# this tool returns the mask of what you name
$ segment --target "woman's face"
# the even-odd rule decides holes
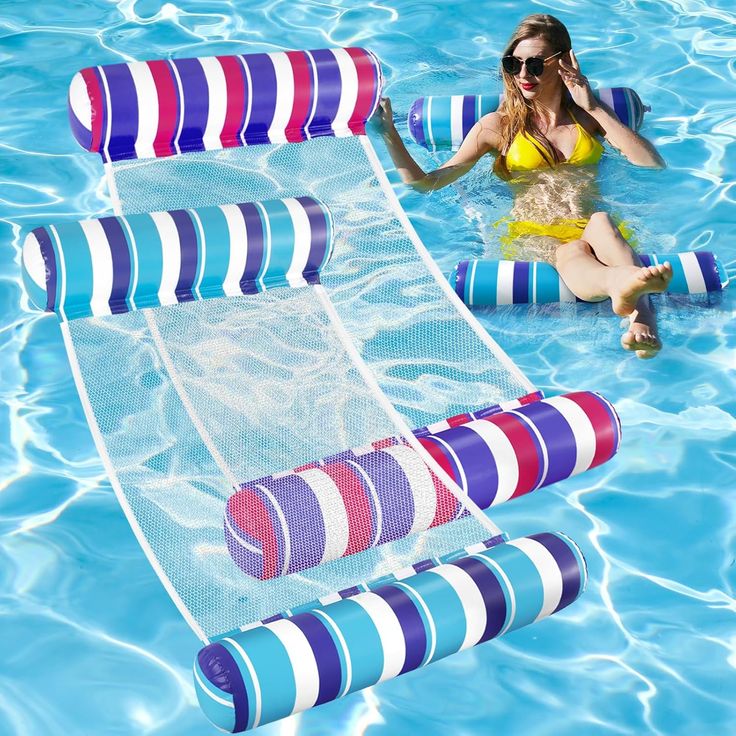
[[[539,76],[531,75],[524,63],[519,74],[513,77],[513,82],[520,90],[524,98],[530,100],[538,97],[542,89],[548,88],[552,85],[560,84],[559,67],[559,60],[563,53],[545,62],[543,73]],[[519,41],[511,55],[521,60],[533,57],[545,59],[555,54],[555,49],[543,37],[535,37]]]

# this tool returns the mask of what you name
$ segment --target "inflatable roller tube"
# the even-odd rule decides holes
[[[170,156],[183,153],[249,145],[297,142],[320,136],[364,135],[366,122],[377,108],[382,82],[380,63],[372,53],[360,48],[337,48],[306,51],[296,51],[110,64],[84,69],[75,75],[69,88],[68,111],[72,133],[84,149],[100,153],[104,161]]]
[[[56,313],[62,321],[91,316],[101,316],[207,298],[250,294],[281,286],[299,287],[319,282],[319,273],[332,255],[332,219],[325,205],[311,197],[295,198],[103,218],[36,228],[26,237],[23,248],[23,276],[29,298],[38,309]]]
[[[394,583],[301,613],[257,626],[202,648],[194,665],[195,688],[202,709],[215,725],[226,731],[239,732],[277,720],[394,677],[539,620],[570,605],[585,588],[586,570],[582,554],[573,541],[559,533],[542,533],[508,542],[417,574]]]
[[[449,277],[451,285],[467,306],[494,306],[516,304],[568,302],[580,301],[566,286],[553,266],[543,262],[474,259],[460,261]],[[673,268],[673,277],[667,293],[690,294],[722,291],[729,283],[726,271],[716,255],[705,251],[694,251],[683,253],[661,254],[643,254],[639,256],[645,266],[669,261]]]
[[[412,105],[408,114],[407,124],[410,136],[418,144],[430,150],[457,150],[472,127],[481,117],[498,109],[502,96],[496,95],[454,95],[452,96],[430,96],[417,99]],[[622,123],[636,131],[641,127],[646,109],[635,90],[623,87],[594,89],[595,96],[610,107]]]
[[[460,500],[444,485],[412,447],[393,438],[395,445],[382,440],[369,447],[346,451],[333,459],[244,484],[228,501],[224,521],[225,540],[233,561],[248,575],[262,580],[293,573],[452,521],[467,512]],[[579,392],[525,404],[431,434],[422,435],[417,440],[474,503],[484,510],[601,464],[616,454],[620,440],[620,424],[612,405],[596,393]]]

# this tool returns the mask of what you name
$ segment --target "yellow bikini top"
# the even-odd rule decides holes
[[[556,165],[550,153],[536,140],[524,131],[516,135],[507,152],[505,158],[506,165],[509,171],[523,170],[531,170],[548,167],[550,168]],[[600,159],[604,149],[601,143],[580,124],[569,109],[568,110],[578,130],[578,137],[573,151],[569,158],[561,163],[573,165],[588,165],[597,163]]]

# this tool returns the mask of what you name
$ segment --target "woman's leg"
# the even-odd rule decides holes
[[[606,213],[599,212],[592,215],[580,239],[557,248],[557,268],[566,284],[578,297],[587,301],[598,301],[610,297],[615,312],[630,319],[630,328],[622,337],[622,345],[626,349],[635,351],[639,358],[653,357],[661,347],[656,330],[656,319],[647,293],[663,291],[671,279],[672,273],[669,263],[654,267],[643,267],[639,259]]]

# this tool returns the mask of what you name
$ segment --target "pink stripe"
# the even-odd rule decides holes
[[[350,466],[343,462],[329,463],[322,469],[335,483],[342,497],[348,517],[349,535],[348,544],[344,554],[349,555],[368,549],[371,545],[374,533],[370,500],[363,481],[353,470]]]
[[[351,57],[356,68],[358,80],[358,94],[354,110],[348,122],[348,127],[354,135],[365,135],[365,121],[372,112],[372,106],[376,97],[377,74],[371,58],[363,49],[355,48],[346,48],[347,52]]]
[[[240,530],[260,543],[263,555],[263,566],[261,579],[268,579],[277,576],[278,548],[278,542],[275,530],[267,508],[258,493],[248,488],[244,488],[228,500],[227,507],[233,520]]]
[[[471,421],[470,415],[465,413],[456,415],[447,419],[446,420],[449,428],[460,426],[467,423],[467,422]]]
[[[92,142],[90,150],[96,152],[101,150],[103,130],[103,124],[105,113],[105,102],[104,95],[99,83],[94,69],[90,68],[86,68],[81,71],[87,90],[91,105]]]
[[[610,459],[615,453],[617,449],[618,439],[613,407],[607,408],[604,404],[602,399],[588,392],[575,392],[563,395],[564,397],[576,403],[585,413],[591,422],[595,433],[596,441],[596,450],[590,468],[595,467]]]
[[[521,419],[512,415],[501,413],[483,420],[495,424],[505,434],[512,446],[516,456],[519,474],[516,488],[510,498],[515,498],[534,490],[539,480],[540,466],[537,443]]]
[[[157,91],[159,115],[157,131],[153,146],[156,156],[165,156],[174,155],[175,151],[172,146],[172,141],[178,124],[178,103],[176,85],[169,66],[167,62],[162,60],[146,62],[150,69]]]
[[[306,136],[303,131],[303,127],[306,123],[310,110],[312,84],[309,60],[304,52],[291,51],[286,53],[291,65],[294,78],[294,99],[292,111],[285,133],[288,142],[299,142],[305,140]]]
[[[441,525],[449,522],[456,518],[460,509],[462,507],[459,500],[435,474],[430,469],[437,500],[436,512],[430,527]]]
[[[224,124],[220,136],[220,140],[223,147],[231,147],[243,145],[240,137],[245,115],[245,106],[246,82],[241,64],[235,56],[217,56],[225,77],[226,87],[226,112]]]

